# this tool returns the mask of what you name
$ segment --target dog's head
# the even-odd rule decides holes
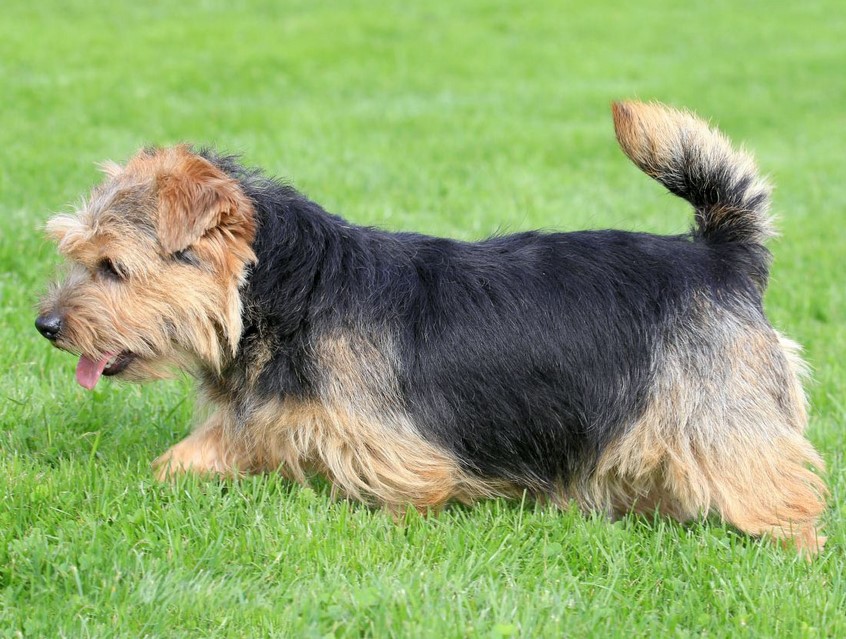
[[[47,230],[68,262],[67,275],[42,298],[36,328],[57,347],[80,355],[76,376],[81,386],[91,389],[102,375],[119,375],[133,381],[161,377],[174,367],[185,368],[197,363],[218,369],[229,354],[235,351],[242,331],[240,291],[248,265],[256,259],[251,247],[255,232],[254,208],[237,181],[208,160],[185,146],[141,151],[123,167],[110,162],[102,166],[106,177],[76,214],[58,214],[47,223]]]

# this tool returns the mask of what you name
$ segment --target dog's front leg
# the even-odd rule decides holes
[[[172,447],[153,462],[153,469],[157,479],[163,481],[178,475],[190,472],[202,475],[210,475],[233,476],[248,469],[244,462],[243,455],[238,454],[238,447],[227,437],[221,413],[215,413],[206,422],[196,429],[186,438]]]

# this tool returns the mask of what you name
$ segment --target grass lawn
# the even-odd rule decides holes
[[[301,637],[846,636],[846,465],[843,448],[846,409],[846,186],[846,13],[840,0],[688,3],[653,0],[634,2],[292,2],[110,3],[11,0],[3,4],[0,41],[0,636]],[[216,144],[289,179],[329,209],[363,223],[471,239],[506,229],[614,227],[680,233],[691,223],[691,210],[636,170],[616,148],[607,104],[620,96],[656,99],[695,109],[752,149],[777,185],[774,204],[783,236],[772,244],[776,259],[766,305],[774,325],[802,343],[814,371],[810,435],[829,465],[828,548],[812,565],[713,521],[686,525],[631,516],[615,523],[569,511],[498,500],[424,519],[412,512],[400,526],[384,513],[331,499],[325,485],[303,488],[270,476],[225,483],[185,480],[172,487],[153,482],[148,462],[190,430],[193,401],[185,379],[141,387],[105,382],[87,394],[74,381],[75,358],[50,348],[33,328],[35,299],[56,266],[56,253],[38,229],[51,212],[68,209],[98,178],[94,161],[126,158],[140,145],[185,140]]]

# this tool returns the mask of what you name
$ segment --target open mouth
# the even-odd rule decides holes
[[[86,355],[82,355],[79,360],[76,371],[76,378],[78,383],[85,388],[89,390],[93,389],[96,385],[101,375],[112,376],[121,372],[137,357],[129,351],[124,351],[119,353],[113,353],[107,354],[99,359],[95,359],[91,358]]]
[[[124,370],[135,357],[131,352],[125,351],[111,357],[108,361],[106,367],[103,369],[102,374],[108,376],[116,375]]]

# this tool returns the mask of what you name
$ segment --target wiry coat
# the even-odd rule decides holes
[[[819,457],[802,434],[806,421],[797,347],[770,328],[761,306],[770,257],[762,242],[772,233],[767,212],[769,190],[747,155],[734,151],[724,137],[692,116],[656,105],[615,104],[614,115],[621,147],[640,168],[694,205],[696,225],[690,234],[669,237],[619,231],[531,232],[468,242],[356,226],[328,213],[293,189],[211,151],[183,151],[198,187],[181,191],[180,204],[159,220],[189,231],[168,231],[165,251],[198,272],[219,270],[222,258],[203,244],[233,242],[239,247],[221,286],[237,293],[238,320],[214,319],[219,334],[233,346],[194,361],[206,396],[217,408],[210,420],[158,461],[161,474],[189,469],[227,473],[277,470],[303,481],[312,471],[326,474],[343,494],[394,507],[436,507],[450,500],[525,491],[562,503],[573,498],[584,506],[614,512],[657,509],[682,519],[713,511],[749,533],[788,537],[813,550],[821,544],[814,531],[825,487],[806,466],[823,467]],[[202,207],[190,199],[205,192]]]

